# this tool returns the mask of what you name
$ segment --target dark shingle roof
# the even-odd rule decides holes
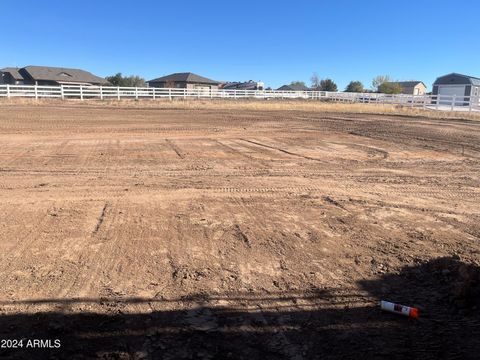
[[[96,76],[89,72],[79,69],[63,68],[57,67],[35,66],[28,66],[21,69],[29,75],[33,80],[38,81],[45,81],[68,82],[80,83],[103,84],[107,82],[106,80],[100,77]]]
[[[396,82],[390,82],[388,83],[398,84],[403,87],[414,87],[420,83],[424,84],[423,83],[422,81],[400,81]],[[424,85],[425,87],[425,84]]]
[[[472,85],[480,86],[480,78],[466,75],[461,74],[457,73],[452,73],[440,77],[435,80],[434,85],[438,83],[440,79],[445,78],[451,76],[456,76],[465,78],[469,80]]]
[[[473,85],[478,85],[476,86],[480,85],[480,78],[471,76],[464,75],[456,73],[454,73],[452,74],[456,75],[468,78],[472,84]]]
[[[11,68],[7,67],[7,68],[0,69],[0,72],[6,73],[10,73],[12,77],[16,80],[22,80],[24,79],[22,75],[19,72],[19,68]]]
[[[220,84],[220,82],[200,76],[193,73],[187,72],[185,73],[175,73],[148,81],[149,82],[165,82],[169,81],[178,82],[197,83],[206,84]]]
[[[277,89],[277,90],[286,91],[309,91],[310,89],[304,85],[298,84],[294,84],[292,85],[284,85]]]

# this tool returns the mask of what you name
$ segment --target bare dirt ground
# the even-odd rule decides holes
[[[477,358],[480,351],[480,205],[480,122],[469,120],[445,120],[387,115],[349,114],[301,111],[221,110],[217,109],[191,110],[64,105],[0,105],[0,339],[61,339],[61,349],[0,349],[0,358],[229,359],[428,358]],[[420,307],[420,319],[414,320],[380,312],[378,305],[380,298]]]

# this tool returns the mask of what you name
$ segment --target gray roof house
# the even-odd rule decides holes
[[[440,99],[440,103],[451,103],[454,97],[456,99],[456,105],[469,105],[470,97],[475,104],[479,104],[480,92],[480,78],[455,73],[451,73],[437,78],[433,85],[433,89],[432,94],[442,96],[444,97]],[[458,99],[462,99],[458,104]]]
[[[147,82],[150,87],[165,88],[169,88],[206,89],[218,89],[220,82],[210,79],[201,76],[190,72],[186,72],[184,73],[175,73],[147,81]]]
[[[277,90],[284,91],[308,91],[312,90],[304,85],[298,84],[291,84],[289,85],[284,85],[277,89]]]
[[[427,88],[425,84],[421,81],[401,81],[397,82],[388,82],[391,84],[398,84],[402,89],[402,94],[415,95],[424,95],[426,92]]]
[[[14,85],[23,84],[24,79],[22,75],[19,73],[18,68],[2,68],[4,69],[0,69],[0,84],[10,84]]]
[[[94,75],[87,71],[79,69],[39,66],[27,66],[22,68],[5,68],[0,70],[2,82],[6,84],[47,85],[75,84],[90,85],[100,85],[109,83],[105,79]]]

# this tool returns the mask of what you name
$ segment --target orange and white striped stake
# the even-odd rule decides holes
[[[418,309],[414,307],[410,307],[382,300],[380,303],[381,307],[382,310],[406,316],[413,318],[418,318],[419,316],[419,311]]]

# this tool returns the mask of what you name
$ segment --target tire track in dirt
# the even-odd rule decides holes
[[[62,164],[57,164],[58,159],[59,160],[61,161],[72,156],[71,154],[65,154],[65,151],[70,141],[69,139],[63,141],[57,146],[55,148],[50,154],[41,156],[44,158],[50,158],[44,164],[45,166],[54,165],[60,165]]]
[[[81,297],[87,297],[92,295],[92,284],[95,282],[109,280],[105,278],[106,270],[115,259],[111,257],[117,253],[118,247],[118,238],[110,235],[110,231],[114,230],[114,226],[118,223],[117,203],[110,202],[105,202],[100,212],[100,217],[98,217],[94,228],[89,237],[85,239],[84,251],[79,254],[75,262],[77,268],[76,275],[69,283],[65,285],[61,293],[60,297],[70,297],[74,296]]]
[[[30,242],[28,240],[34,236],[34,233],[40,229],[42,224],[48,220],[48,211],[42,215],[32,222],[32,218],[29,219],[32,225],[23,235],[20,233],[15,232],[15,234],[8,234],[8,241],[11,241],[13,236],[17,235],[16,241],[6,248],[2,255],[6,256],[0,264],[0,274],[11,265],[13,260],[29,247]],[[15,224],[17,223],[21,224],[18,219],[23,219],[23,216],[19,215],[27,211],[22,204],[18,206],[7,207],[8,211],[8,215],[2,217],[2,222],[9,224]],[[24,231],[27,228],[23,228]]]
[[[365,151],[369,154],[370,153],[376,154],[373,156],[377,156],[379,154],[382,160],[384,160],[388,158],[389,154],[387,151],[373,147],[374,146],[369,146],[358,144],[349,144],[348,146],[352,147],[353,148],[357,148],[361,150]],[[379,159],[374,159],[377,160]]]
[[[241,138],[240,140],[259,146],[275,150],[289,155],[306,159],[320,162],[324,162],[323,160],[311,157],[296,153],[294,153],[284,149],[268,145],[258,142]]]
[[[106,211],[108,204],[107,202],[106,202],[103,207],[99,216],[96,224],[94,229],[92,233],[92,235],[95,235],[99,230],[104,220]]]
[[[266,167],[270,167],[268,163],[263,159],[255,157],[241,150],[242,149],[246,149],[244,146],[237,143],[234,140],[228,139],[222,141],[218,140],[217,139],[218,144],[230,151],[230,153],[239,155],[244,158],[262,165],[262,166]],[[224,143],[227,142],[229,143]]]
[[[251,160],[254,159],[250,156],[244,153],[243,153],[237,149],[236,149],[231,146],[227,145],[221,141],[216,139],[215,138],[214,142],[219,145],[230,154],[237,155],[239,155],[247,159]]]
[[[10,166],[18,162],[29,155],[33,152],[32,146],[28,146],[26,149],[22,149],[22,150],[14,148],[13,151],[13,155],[6,160],[3,166]]]
[[[91,161],[95,159],[98,155],[96,156],[97,153],[101,143],[101,140],[96,140],[93,146],[88,146],[86,151],[84,155],[79,158],[79,163],[76,171],[75,174],[76,177],[81,178],[81,175],[85,175],[87,174],[89,170],[85,170]],[[99,172],[100,173],[104,173],[100,170],[94,170]]]
[[[58,216],[56,212],[57,206],[49,206],[47,210],[43,213],[28,231],[16,239],[15,243],[13,243],[5,257],[3,257],[0,266],[0,282],[6,284],[1,292],[3,297],[12,294],[14,300],[20,294],[36,289],[43,292],[50,288],[50,284],[45,284],[42,278],[45,274],[49,275],[51,271],[47,270],[49,266],[45,264],[45,259],[39,261],[38,255],[45,247],[52,246],[53,241],[48,235],[51,229],[55,229],[58,225]],[[45,256],[49,257],[48,252]],[[63,271],[58,268],[57,271]]]
[[[480,192],[455,190],[448,191],[444,190],[434,190],[428,189],[422,190],[415,187],[398,187],[382,186],[382,184],[358,184],[354,183],[348,184],[343,184],[336,187],[332,184],[325,183],[323,186],[310,186],[288,187],[261,187],[251,188],[229,187],[207,188],[199,188],[197,189],[210,192],[229,193],[262,193],[266,194],[287,193],[300,194],[308,192],[328,192],[333,190],[337,193],[341,192],[345,194],[358,192],[360,189],[362,194],[376,193],[380,194],[386,192],[400,196],[407,195],[411,198],[419,197],[434,198],[440,198],[452,200],[471,201],[476,201],[480,196]]]
[[[165,139],[165,141],[169,146],[177,155],[179,158],[184,159],[185,157],[185,155],[173,141],[169,139]]]

